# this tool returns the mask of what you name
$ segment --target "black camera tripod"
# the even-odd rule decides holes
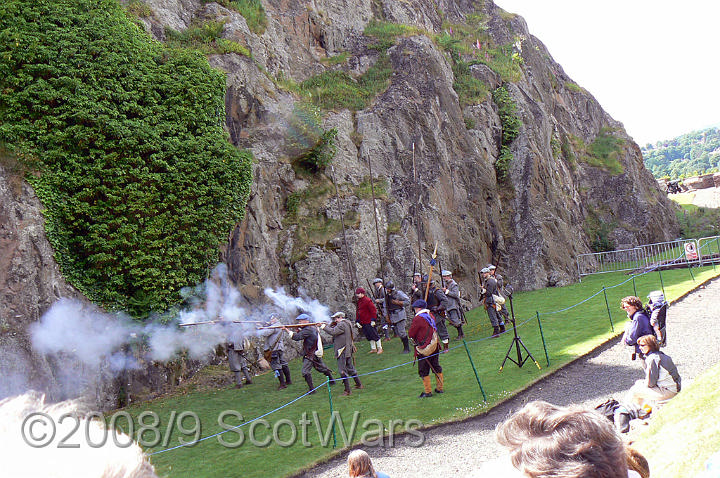
[[[502,372],[504,366],[507,360],[509,360],[518,365],[521,369],[523,365],[530,357],[539,370],[541,368],[538,362],[534,358],[525,345],[517,332],[512,299],[512,294],[508,294],[508,298],[510,303],[511,319],[513,326],[514,337],[498,372]],[[513,346],[516,348],[517,360],[516,360],[510,356]],[[522,348],[527,355],[523,358]]]

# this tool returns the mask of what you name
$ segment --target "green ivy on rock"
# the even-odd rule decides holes
[[[127,17],[116,0],[6,0],[0,6],[0,141],[35,169],[28,177],[43,204],[47,235],[56,252],[57,260],[66,278],[89,298],[109,308],[128,310],[138,318],[181,301],[179,288],[198,282],[217,259],[219,246],[243,215],[251,181],[251,153],[233,148],[224,129],[225,74],[211,68],[203,56],[195,52],[168,48],[153,40]]]

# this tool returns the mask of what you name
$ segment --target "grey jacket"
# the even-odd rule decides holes
[[[449,279],[451,280],[444,282],[447,289],[445,294],[448,299],[448,303],[447,310],[460,310],[460,300],[459,285],[453,279]]]
[[[656,386],[673,392],[679,392],[681,389],[681,380],[677,368],[671,358],[662,352],[657,351],[649,354],[645,357],[647,386],[651,388]]]
[[[335,326],[329,325],[324,328],[326,332],[333,336],[333,345],[336,358],[352,358],[354,328],[349,320],[347,318],[339,320]]]
[[[389,315],[390,321],[394,324],[407,319],[405,308],[411,304],[410,299],[402,290],[396,289],[391,296],[391,297],[395,299],[404,303],[398,308],[394,310],[390,310]],[[398,305],[393,305],[396,307]]]
[[[283,336],[285,332],[280,328],[275,329],[271,329],[265,330],[263,334],[266,338],[264,350],[277,351],[284,351]]]

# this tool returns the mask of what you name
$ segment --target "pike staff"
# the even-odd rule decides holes
[[[335,178],[333,165],[331,165],[331,179],[334,186],[336,199],[340,213],[344,247],[345,251],[348,273],[352,290],[356,287],[357,281],[357,277],[355,271],[354,264],[352,261],[347,241],[344,220],[344,215],[340,201],[338,189]]]
[[[415,159],[415,142],[413,139],[412,148],[412,155],[413,177],[415,187],[416,195],[415,193],[416,198],[414,206],[415,211],[414,218],[415,223],[416,227],[416,232],[418,243],[418,259],[422,264],[422,255],[421,248],[419,216],[419,187],[416,168]]]
[[[383,258],[380,240],[379,228],[378,224],[376,204],[376,200],[374,191],[374,187],[373,176],[371,166],[370,156],[368,154],[368,163],[370,178],[370,182],[373,205],[373,213],[375,225],[377,241],[378,250],[380,263],[380,277],[384,280],[384,275]]]
[[[430,262],[430,266],[426,288],[424,299],[426,302],[429,294],[429,291],[430,283],[432,279],[433,267],[435,263],[435,259],[437,256],[437,241],[436,241],[434,250],[432,254]]]

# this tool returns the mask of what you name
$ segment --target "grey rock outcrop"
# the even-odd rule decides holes
[[[0,397],[21,393],[31,388],[49,391],[54,399],[65,398],[57,386],[53,371],[53,363],[33,351],[28,331],[28,325],[38,320],[45,311],[60,297],[71,297],[79,295],[64,280],[54,259],[54,252],[46,238],[40,203],[32,189],[22,177],[22,171],[12,167],[17,164],[10,158],[3,156],[4,165],[0,165],[0,369],[3,373],[3,378],[0,382]]]

